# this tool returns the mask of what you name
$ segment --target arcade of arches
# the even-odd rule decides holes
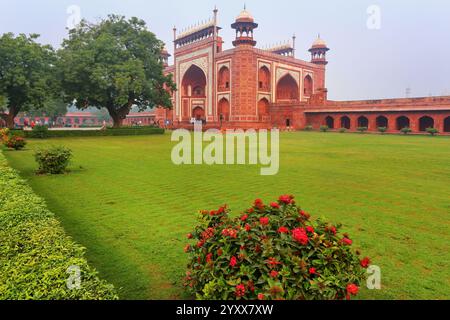
[[[413,115],[375,115],[371,116],[344,115],[323,115],[320,123],[331,129],[338,129],[343,128],[355,131],[360,127],[365,127],[374,132],[378,131],[379,128],[386,128],[388,132],[398,132],[405,128],[410,128],[414,132],[426,132],[428,128],[436,128],[442,133],[450,133],[450,116],[436,115],[427,115],[423,116]],[[315,122],[314,118],[306,120],[310,123]]]

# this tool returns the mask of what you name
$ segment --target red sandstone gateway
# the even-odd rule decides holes
[[[327,61],[326,54],[329,49],[324,41],[319,36],[310,49],[311,62],[295,59],[295,35],[291,44],[286,44],[263,50],[255,47],[254,31],[258,26],[251,14],[245,8],[231,26],[236,32],[233,49],[222,50],[223,41],[219,34],[220,28],[217,24],[218,9],[214,9],[214,18],[203,24],[180,33],[174,27],[174,66],[168,66],[170,54],[164,49],[163,58],[166,65],[166,73],[173,75],[178,89],[173,95],[174,110],[158,109],[155,116],[158,123],[166,123],[166,119],[176,128],[183,127],[188,128],[192,127],[192,119],[202,120],[207,127],[222,128],[261,128],[302,129],[309,125],[316,129],[325,125],[332,129],[346,129],[354,132],[360,127],[366,127],[370,131],[377,131],[381,127],[387,128],[387,132],[397,132],[406,127],[411,128],[412,132],[425,132],[427,128],[436,128],[442,133],[450,133],[450,96],[422,98],[356,101],[328,101],[325,79]]]

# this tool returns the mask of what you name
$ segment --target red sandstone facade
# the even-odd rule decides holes
[[[174,65],[168,66],[169,53],[165,51],[163,55],[167,74],[172,74],[178,89],[173,95],[173,110],[160,109],[156,110],[156,121],[160,123],[170,122],[170,126],[190,128],[193,119],[205,121],[206,127],[223,128],[261,128],[302,129],[309,125],[316,129],[326,125],[332,130],[344,128],[350,131],[356,131],[358,127],[367,127],[369,131],[378,131],[378,127],[386,127],[388,132],[396,132],[405,127],[411,128],[413,132],[423,132],[432,127],[436,128],[442,133],[450,133],[450,97],[441,97],[355,101],[331,101],[327,99],[327,90],[325,85],[327,44],[319,37],[310,48],[311,61],[307,62],[295,58],[295,35],[292,45],[285,45],[263,50],[257,48],[253,34],[258,25],[248,11],[244,9],[231,26],[236,32],[236,38],[233,42],[234,48],[229,50],[222,50],[223,41],[219,34],[220,28],[217,24],[217,10],[214,10],[214,18],[208,22],[179,34],[174,27]]]

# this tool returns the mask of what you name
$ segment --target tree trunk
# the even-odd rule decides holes
[[[113,128],[119,128],[123,125],[123,120],[126,119],[126,118],[130,111],[132,106],[132,102],[129,102],[129,103],[117,109],[115,107],[109,106],[111,107],[106,107],[110,115],[113,120]]]
[[[113,114],[115,115],[111,115],[111,116],[113,120],[113,128],[120,128],[122,126],[123,120],[121,116],[117,114]]]
[[[9,108],[9,112],[8,114],[4,114],[3,117],[6,123],[6,127],[10,129],[14,129],[14,124],[15,126],[14,120],[15,118],[19,112],[20,108],[19,108],[12,106],[10,107]]]

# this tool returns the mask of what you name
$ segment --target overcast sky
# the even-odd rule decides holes
[[[319,32],[330,48],[327,82],[330,99],[345,100],[398,97],[405,97],[407,87],[411,89],[411,96],[450,95],[450,0],[330,0],[314,1],[292,0],[245,0],[247,8],[252,14],[259,26],[254,35],[260,47],[291,39],[293,33],[297,34],[297,58],[309,60],[308,49]],[[167,43],[168,50],[173,52],[172,39],[172,29],[175,24],[179,30],[211,17],[214,4],[219,8],[219,22],[225,42],[225,48],[229,48],[234,37],[230,25],[242,9],[245,1],[235,0],[166,0],[162,1],[132,0],[0,0],[0,32],[29,33],[41,33],[41,42],[58,46],[67,34],[66,25],[72,21],[73,11],[68,10],[72,5],[79,6],[81,17],[92,21],[113,13],[142,18],[159,38]],[[375,11],[367,9],[375,5]],[[378,20],[377,7],[381,11]]]

